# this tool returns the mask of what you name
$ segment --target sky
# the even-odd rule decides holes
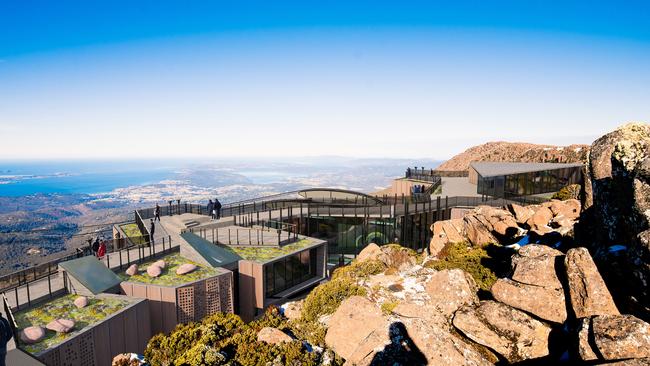
[[[473,145],[490,141],[517,141],[554,144],[586,143],[628,121],[650,121],[650,2],[644,1],[333,1],[58,1],[0,0],[0,160],[41,159],[248,157],[346,156],[445,159]]]

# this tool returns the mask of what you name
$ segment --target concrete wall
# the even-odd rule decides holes
[[[150,324],[149,307],[146,300],[142,300],[108,317],[101,322],[68,339],[62,343],[37,355],[38,359],[49,366],[110,366],[113,357],[118,354],[128,352],[143,353],[148,341],[152,335]]]
[[[195,282],[183,284],[175,287],[162,286],[133,282],[122,282],[120,286],[123,294],[130,297],[149,299],[150,323],[153,334],[161,332],[170,332],[177,324],[198,321],[204,317],[219,312],[226,312],[233,313],[233,283],[232,272],[226,272],[217,276],[204,279]]]

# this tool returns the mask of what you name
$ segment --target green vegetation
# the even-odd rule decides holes
[[[202,322],[179,325],[169,335],[159,334],[151,339],[145,351],[145,356],[152,366],[172,365],[177,366],[230,365],[319,365],[319,354],[307,352],[301,341],[286,342],[275,345],[262,342],[257,340],[257,333],[264,327],[273,327],[285,331],[290,331],[290,324],[280,314],[277,308],[270,306],[262,318],[246,324],[236,315],[219,313],[205,318]]]
[[[79,296],[70,294],[55,299],[41,304],[31,309],[21,311],[15,314],[16,321],[19,329],[23,329],[30,326],[36,325],[44,327],[50,322],[60,318],[71,319],[75,321],[75,326],[73,331],[67,334],[60,334],[46,329],[46,336],[38,343],[24,346],[24,349],[32,354],[36,354],[42,351],[58,345],[66,339],[76,334],[85,327],[95,324],[133,303],[133,301],[127,298],[109,297],[111,296],[89,298],[88,306],[81,308],[77,308],[73,302]]]
[[[382,273],[386,268],[383,262],[376,260],[368,260],[361,262],[357,261],[353,261],[350,265],[344,266],[336,269],[332,275],[332,280],[343,278],[353,279],[360,278],[365,278],[371,275]]]
[[[479,287],[483,290],[488,291],[497,279],[497,275],[495,272],[495,265],[496,259],[490,256],[487,250],[483,248],[469,246],[465,243],[457,243],[453,244],[449,244],[443,249],[439,255],[439,260],[430,261],[425,264],[426,267],[432,268],[438,270],[458,268],[468,272],[474,279]]]
[[[202,266],[183,257],[178,253],[174,253],[158,259],[149,261],[139,266],[139,273],[133,276],[129,276],[124,272],[119,273],[120,278],[126,281],[144,283],[165,286],[173,286],[196,281],[206,278],[212,277],[222,273],[221,269],[217,268]],[[164,260],[166,264],[160,276],[154,278],[149,276],[146,272],[147,267],[160,259]],[[197,266],[197,270],[184,275],[177,275],[176,270],[179,266],[186,263],[191,263]]]
[[[572,184],[562,188],[551,197],[553,199],[563,200],[574,199],[580,199],[581,186],[578,184]]]
[[[241,246],[224,246],[244,259],[262,263],[264,263],[272,260],[307,248],[313,245],[313,241],[308,239],[303,239],[296,242],[278,247],[263,247]]]
[[[388,301],[381,304],[381,309],[383,313],[387,315],[392,313],[399,303],[400,302],[394,301]]]
[[[124,224],[119,226],[120,228],[131,242],[135,245],[145,245],[145,240],[140,231],[138,227],[135,223],[130,223],[128,224]]]

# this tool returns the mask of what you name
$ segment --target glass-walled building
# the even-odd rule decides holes
[[[556,192],[569,184],[582,184],[582,172],[583,164],[579,163],[570,164],[550,163],[520,163],[498,162],[477,162],[470,164],[469,175],[470,182],[477,185],[477,193],[481,195],[504,198],[519,196],[529,196]]]

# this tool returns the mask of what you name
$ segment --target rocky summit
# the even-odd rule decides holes
[[[638,281],[646,280],[642,272],[650,267],[645,249],[650,239],[647,223],[647,202],[650,198],[645,193],[648,125],[632,124],[596,141],[589,156],[611,162],[600,167],[593,158],[587,162],[588,182],[594,187],[587,190],[582,199],[553,200],[535,205],[510,204],[500,208],[480,206],[455,219],[435,222],[431,227],[432,237],[428,252],[420,254],[395,245],[383,246],[369,244],[350,265],[336,270],[330,282],[320,286],[304,300],[285,305],[286,315],[298,323],[310,317],[316,319],[324,336],[322,346],[333,351],[349,365],[476,365],[534,363],[650,365],[650,327],[647,310],[622,306],[609,275],[610,268],[601,261],[602,248],[623,241],[629,246],[630,273],[635,273]],[[605,216],[596,221],[606,233],[601,245],[594,240],[585,231],[595,213]],[[603,179],[609,179],[628,200],[624,209],[613,195],[607,204],[598,194],[614,194],[611,186],[603,188]],[[610,220],[606,215],[619,215]]]

